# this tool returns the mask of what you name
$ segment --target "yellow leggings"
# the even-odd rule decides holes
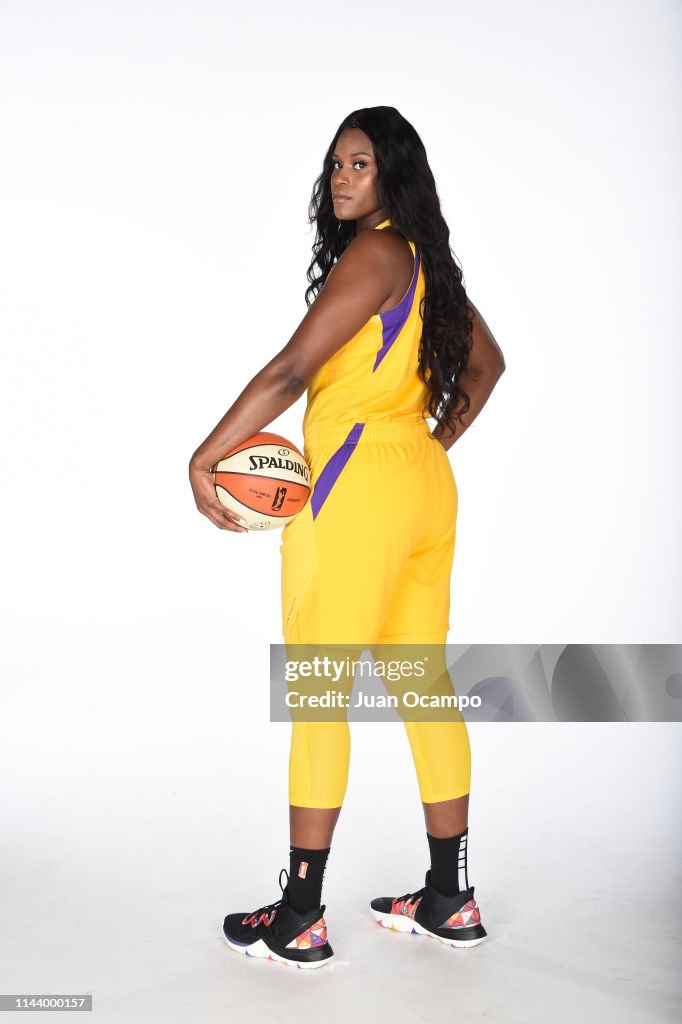
[[[431,644],[433,686],[453,692],[445,661],[445,643],[449,627],[450,579],[454,553],[457,492],[449,457],[421,417],[410,422],[371,421],[340,432],[332,431],[307,437],[304,452],[311,470],[313,492],[306,506],[282,531],[282,622],[285,645],[322,644],[350,652],[366,649],[383,661],[388,644]],[[293,721],[289,768],[289,803],[300,807],[329,808],[342,806],[347,786],[350,760],[350,731],[348,721]],[[470,789],[471,759],[467,725],[459,714],[454,721],[403,721],[415,765],[421,799],[427,804],[465,796]],[[298,645],[291,657],[302,655]],[[349,693],[353,680],[346,680]]]

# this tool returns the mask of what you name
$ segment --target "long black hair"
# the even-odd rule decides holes
[[[372,141],[377,168],[376,196],[395,229],[419,247],[427,287],[419,310],[422,322],[418,375],[430,390],[428,405],[423,411],[454,433],[456,420],[469,409],[470,399],[458,381],[468,364],[471,349],[473,312],[468,303],[461,268],[449,244],[449,230],[442,214],[434,177],[429,166],[424,145],[415,129],[393,106],[377,106],[354,110],[340,124],[325,155],[322,172],[315,182],[309,209],[309,223],[317,225],[313,259],[307,271],[309,283],[304,296],[308,307],[321,289],[335,262],[355,236],[355,222],[338,221],[334,214],[331,192],[332,157],[340,134],[347,128],[360,128]]]

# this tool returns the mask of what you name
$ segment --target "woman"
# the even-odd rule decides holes
[[[311,307],[287,344],[253,379],[190,460],[190,478],[198,509],[220,528],[240,532],[238,520],[217,499],[209,468],[226,452],[273,421],[308,390],[303,424],[304,450],[314,486],[309,502],[282,532],[282,617],[285,643],[365,648],[395,642],[438,644],[443,652],[448,628],[458,493],[446,452],[476,418],[505,368],[501,351],[465,291],[422,142],[414,129],[394,107],[378,106],[352,112],[338,128],[313,191],[309,220],[318,227],[305,302]],[[319,967],[333,959],[321,899],[324,872],[347,785],[350,748],[348,721],[293,722],[289,766],[290,868],[281,899],[254,911],[228,914],[222,930],[233,949],[305,967]],[[382,925],[434,936],[451,945],[476,945],[486,936],[467,875],[468,800],[470,780],[470,752],[466,724],[460,721],[404,722],[418,775],[431,862],[423,888],[400,896],[373,899],[371,913]],[[432,434],[424,416],[437,420]]]

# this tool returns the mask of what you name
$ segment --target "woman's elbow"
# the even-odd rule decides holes
[[[466,371],[469,376],[478,383],[484,382],[495,382],[499,379],[506,369],[506,364],[500,352],[500,357],[493,359],[488,359],[483,362],[469,363]]]

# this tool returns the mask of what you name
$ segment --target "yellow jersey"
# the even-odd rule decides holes
[[[420,304],[425,294],[425,279],[419,251],[414,242],[408,240],[414,256],[413,276],[407,292],[395,307],[372,316],[314,375],[307,390],[307,405],[302,424],[304,439],[311,440],[328,428],[352,428],[354,424],[386,419],[411,422],[421,418],[429,396],[428,386],[418,377],[419,349],[422,332]],[[374,230],[381,230],[392,223],[389,218],[374,226]]]

